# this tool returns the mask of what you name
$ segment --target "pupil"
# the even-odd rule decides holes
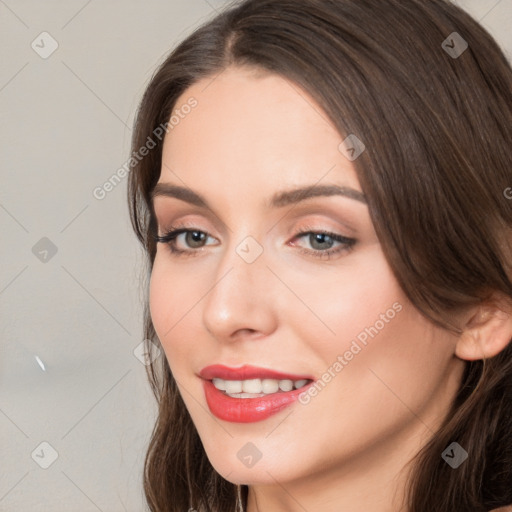
[[[332,244],[332,240],[327,240],[326,242],[326,238],[328,239],[332,238],[328,235],[324,234],[312,234],[313,240],[312,246],[314,249],[316,244],[327,244],[327,248],[330,248]],[[321,249],[326,249],[325,245],[324,246],[316,247],[316,248]]]
[[[200,246],[204,238],[204,233],[197,231],[192,231],[192,232],[187,233],[188,237],[187,243],[192,246]]]

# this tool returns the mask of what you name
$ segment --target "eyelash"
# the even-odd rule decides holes
[[[339,234],[327,231],[316,231],[312,228],[307,227],[295,235],[294,239],[304,237],[307,235],[322,235],[327,236],[334,241],[343,244],[335,249],[329,249],[325,251],[317,250],[310,250],[299,247],[299,251],[304,254],[327,260],[336,255],[345,252],[350,252],[357,241],[356,239],[346,237]],[[182,226],[171,226],[169,230],[162,235],[152,235],[157,243],[162,243],[167,245],[174,256],[197,256],[204,247],[187,250],[177,249],[175,243],[177,238],[180,234],[192,232],[201,233],[210,236],[207,232],[194,228]]]

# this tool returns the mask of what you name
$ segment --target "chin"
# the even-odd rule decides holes
[[[301,460],[307,459],[296,455],[293,450],[289,453],[285,450],[280,450],[274,446],[269,446],[269,440],[254,438],[244,436],[231,438],[228,443],[214,443],[209,450],[208,443],[203,443],[208,459],[216,471],[225,479],[233,484],[256,485],[275,485],[276,481],[283,482],[300,478],[301,469],[307,470],[299,466]],[[270,455],[265,456],[265,452]]]

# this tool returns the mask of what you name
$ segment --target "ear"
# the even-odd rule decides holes
[[[512,339],[512,302],[508,297],[495,294],[491,299],[472,309],[465,322],[462,333],[457,342],[455,349],[456,356],[465,360],[476,360],[492,358],[505,349]]]

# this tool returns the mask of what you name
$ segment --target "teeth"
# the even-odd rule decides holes
[[[224,391],[226,390],[225,381],[221,379],[217,378],[213,378],[212,381],[215,387],[220,390]]]
[[[299,389],[310,382],[306,379],[295,381],[287,379],[280,380],[274,379],[250,379],[242,381],[238,381],[226,380],[218,378],[213,378],[212,382],[217,389],[223,391],[228,395],[238,398],[253,398],[256,396],[261,396],[278,392],[280,390],[284,392],[290,391],[294,389]]]
[[[242,389],[244,393],[252,393],[256,394],[262,392],[262,381],[259,379],[253,379],[249,380],[246,380],[242,381]]]
[[[261,381],[262,385],[262,391],[267,394],[269,394],[276,393],[279,389],[279,381],[274,379],[264,379]]]
[[[225,389],[226,393],[230,394],[237,393],[241,393],[242,391],[242,381],[224,381]]]
[[[292,390],[294,386],[294,384],[292,380],[280,380],[279,383],[279,389],[286,392]],[[301,382],[303,381],[299,381],[297,382]]]
[[[236,393],[232,394],[227,395],[234,398],[255,398],[265,396],[265,394],[261,393],[257,394],[249,393]]]

